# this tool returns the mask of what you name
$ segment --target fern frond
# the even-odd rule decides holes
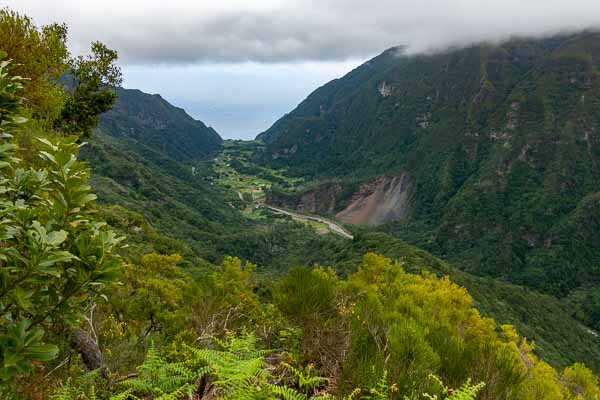
[[[472,385],[470,378],[460,388],[447,398],[449,400],[475,400],[478,393],[482,390],[486,383],[481,382],[476,385]]]
[[[355,388],[350,394],[343,399],[346,400],[352,400],[357,399],[357,396],[361,393],[361,389],[359,388]]]
[[[138,369],[139,373],[137,377],[122,382],[122,386],[127,389],[129,393],[141,393],[149,395],[156,399],[167,400],[177,400],[190,397],[196,388],[196,380],[206,375],[211,375],[215,393],[229,400],[258,399],[265,399],[266,384],[269,377],[262,351],[256,350],[256,339],[252,334],[241,337],[231,337],[225,341],[214,340],[225,350],[207,349],[199,349],[183,344],[184,352],[187,358],[178,362],[169,362],[165,360],[155,346],[151,344],[145,361]],[[290,389],[284,393],[290,397],[294,392]]]
[[[329,379],[315,375],[312,375],[312,365],[309,364],[305,369],[305,372],[285,362],[281,364],[286,368],[292,372],[298,382],[298,386],[302,389],[309,391],[313,391],[317,388],[326,385],[329,381]]]
[[[180,400],[186,398],[191,398],[196,388],[195,384],[189,383],[182,386],[176,390],[170,393],[164,394],[160,396],[155,398],[155,400]]]
[[[266,386],[275,394],[281,396],[285,400],[307,400],[307,395],[300,393],[294,389],[290,388],[286,386],[280,386],[269,384]]]
[[[109,400],[142,400],[142,399],[134,395],[134,391],[133,389],[129,389],[116,395],[111,396]]]
[[[430,375],[430,378],[436,382],[441,388],[442,392],[445,396],[445,400],[475,400],[478,393],[482,390],[486,383],[481,382],[475,385],[471,384],[471,380],[469,379],[462,385],[460,389],[454,390],[449,389],[442,381],[440,378],[434,375]],[[431,395],[426,393],[422,396],[430,400],[438,400],[438,397],[435,395]]]

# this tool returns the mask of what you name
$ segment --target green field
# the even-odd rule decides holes
[[[252,141],[240,141],[230,140],[224,142],[221,151],[214,157],[212,168],[213,176],[209,178],[219,186],[237,193],[240,198],[245,205],[243,212],[244,216],[251,219],[257,219],[265,217],[265,210],[260,207],[265,202],[266,192],[275,186],[287,188],[294,188],[304,183],[303,178],[291,178],[286,176],[284,169],[273,169],[260,166],[253,162],[254,155],[263,150],[263,146],[260,142]],[[326,229],[325,224],[311,224],[317,231]]]
[[[209,177],[219,186],[227,190],[237,193],[244,206],[242,213],[246,218],[254,220],[266,219],[277,212],[263,208],[267,191],[275,187],[293,190],[305,184],[304,179],[287,177],[285,169],[273,169],[258,165],[253,161],[255,156],[264,150],[264,146],[261,142],[253,141],[242,141],[230,140],[224,142],[221,151],[214,157],[212,166],[213,176]],[[318,234],[325,234],[330,232],[328,226],[323,223],[299,217],[293,217],[292,219],[313,228]]]

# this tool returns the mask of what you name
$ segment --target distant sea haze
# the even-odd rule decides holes
[[[365,61],[363,59],[339,62],[264,64],[249,63],[233,64],[203,64],[170,66],[164,65],[132,65],[123,67],[124,87],[131,89],[139,89],[147,93],[158,93],[173,105],[185,109],[190,115],[215,129],[223,138],[252,139],[258,134],[267,129],[287,112],[293,109],[314,90],[332,80],[340,77]]]
[[[251,107],[251,105],[208,105],[191,100],[174,98],[171,102],[185,109],[193,118],[197,119],[214,128],[223,139],[237,139],[252,140],[260,133],[266,130],[278,119],[294,105],[288,105],[274,104],[270,107],[266,106]]]

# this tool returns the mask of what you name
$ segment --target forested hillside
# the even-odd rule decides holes
[[[232,254],[261,264],[268,270],[283,270],[291,264],[300,262],[303,244],[317,239],[318,235],[308,228],[286,219],[272,218],[266,211],[260,219],[245,219],[241,212],[247,206],[234,191],[215,184],[217,174],[212,166],[217,153],[213,139],[219,135],[198,121],[194,121],[183,112],[160,98],[137,91],[118,90],[119,95],[129,93],[127,100],[117,100],[113,110],[101,116],[99,127],[81,150],[81,158],[89,162],[92,172],[91,181],[102,205],[117,205],[137,214],[158,231],[176,239],[193,254],[213,262],[220,262],[224,256]],[[151,115],[156,126],[172,128],[148,129],[138,123],[139,115]],[[187,132],[178,130],[182,116],[194,129]],[[129,225],[128,218],[137,218],[122,211],[120,225]],[[128,134],[118,132],[133,132]]]
[[[245,147],[214,150],[219,139],[214,132],[157,98],[132,91],[126,105],[119,103],[121,76],[116,52],[95,41],[88,56],[73,58],[67,48],[67,27],[59,24],[37,27],[28,17],[4,8],[0,13],[0,397],[8,399],[122,399],[420,399],[513,399],[586,400],[600,397],[598,379],[582,360],[598,371],[597,337],[566,315],[564,307],[552,298],[488,278],[476,278],[387,234],[356,231],[356,240],[317,234],[312,227],[272,213],[231,190],[253,170],[270,179],[284,180],[278,171],[228,159]],[[67,72],[77,78],[66,88],[60,78]],[[116,111],[100,116],[115,105]]]
[[[463,273],[431,256],[387,235],[366,234],[357,236],[353,242],[330,235],[320,236],[308,227],[266,215],[260,219],[248,219],[243,216],[243,209],[248,206],[236,196],[228,196],[218,188],[193,179],[183,186],[180,193],[176,192],[178,178],[152,166],[152,178],[148,178],[148,186],[160,192],[156,200],[144,196],[144,190],[130,189],[120,194],[112,185],[105,188],[107,180],[92,174],[92,181],[101,201],[108,204],[120,204],[130,210],[138,210],[162,232],[167,233],[189,248],[190,254],[218,263],[226,254],[234,254],[258,264],[258,272],[265,274],[286,270],[293,266],[318,264],[335,266],[336,271],[345,276],[355,271],[363,253],[375,251],[395,259],[415,260],[408,264],[411,272],[430,271],[440,276],[448,274],[472,292],[481,311],[501,321],[514,324],[538,342],[537,352],[556,365],[563,366],[575,360],[584,360],[592,366],[600,365],[600,352],[597,338],[587,329],[573,319],[567,307],[551,297],[540,295],[516,286],[485,278],[479,278]],[[130,240],[149,241],[136,218],[120,210],[109,213],[108,219],[118,226],[132,226],[128,229]],[[145,171],[140,160],[123,165],[125,171]],[[201,209],[207,210],[207,217],[194,224],[190,223]],[[94,174],[103,173],[96,165],[110,166],[111,162],[92,161]],[[170,242],[159,247],[163,251],[183,251]],[[117,152],[113,161],[119,166],[123,161]],[[219,205],[226,200],[232,202],[237,208]],[[165,199],[171,200],[164,208],[160,203]],[[249,165],[238,166],[241,170],[250,169]],[[222,215],[214,214],[215,210],[221,210]],[[102,154],[102,148],[98,148],[95,153]],[[201,192],[203,185],[207,191]],[[164,181],[158,179],[162,174]],[[193,182],[193,189],[188,188]]]
[[[600,228],[598,192],[600,185],[599,86],[600,34],[594,31],[541,39],[515,39],[499,44],[484,44],[424,55],[404,55],[401,49],[391,49],[339,79],[319,88],[295,109],[258,137],[269,144],[262,160],[273,167],[288,167],[291,174],[315,180],[321,188],[333,185],[351,188],[355,195],[328,199],[338,217],[349,222],[389,224],[380,228],[479,275],[496,277],[570,300],[578,308],[577,315],[589,326],[598,328],[598,285],[600,281]]]
[[[117,138],[127,139],[131,146],[137,148],[147,147],[157,152],[166,154],[177,161],[187,161],[201,158],[208,155],[218,149],[222,140],[216,131],[191,117],[182,109],[174,107],[159,95],[150,95],[137,90],[117,88],[117,99],[113,108],[108,112],[100,117],[99,130],[105,134]]]
[[[529,337],[535,337],[538,344],[537,352],[555,365],[564,366],[576,360],[585,360],[589,366],[600,366],[600,352],[597,339],[590,331],[573,319],[565,306],[549,296],[541,296],[521,288],[492,280],[472,277],[424,253],[426,260],[416,256],[418,250],[383,234],[375,241],[371,235],[361,235],[352,243],[330,235],[321,236],[305,226],[272,216],[245,218],[242,211],[248,206],[234,192],[217,185],[209,185],[218,181],[204,179],[218,175],[204,157],[198,160],[195,175],[191,171],[190,165],[180,164],[162,152],[136,154],[145,147],[112,139],[99,131],[82,150],[84,157],[91,162],[92,172],[91,180],[102,204],[119,205],[126,208],[111,208],[107,216],[112,223],[127,232],[131,240],[139,241],[138,246],[148,246],[150,241],[143,227],[149,222],[161,232],[177,239],[155,238],[153,246],[164,252],[186,252],[190,256],[203,258],[217,263],[230,253],[258,264],[258,271],[263,274],[286,270],[296,265],[334,265],[337,272],[345,275],[354,272],[363,254],[374,250],[395,259],[416,260],[409,264],[412,272],[427,270],[442,276],[448,274],[475,294],[475,299],[480,310],[502,322],[514,324]],[[284,183],[281,179],[244,160],[239,150],[232,150],[238,161],[232,164],[239,170],[280,185]],[[232,175],[225,181],[232,185],[237,178]],[[129,211],[140,212],[142,216],[137,216]],[[128,178],[132,173],[140,178]]]

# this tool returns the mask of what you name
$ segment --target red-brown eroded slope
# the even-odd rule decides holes
[[[409,178],[407,174],[403,174],[398,176],[382,176],[371,182],[361,185],[360,189],[354,194],[348,206],[343,210],[336,214],[336,218],[343,222],[353,224],[359,224],[376,225],[401,219],[407,213],[407,190],[409,186]]]

